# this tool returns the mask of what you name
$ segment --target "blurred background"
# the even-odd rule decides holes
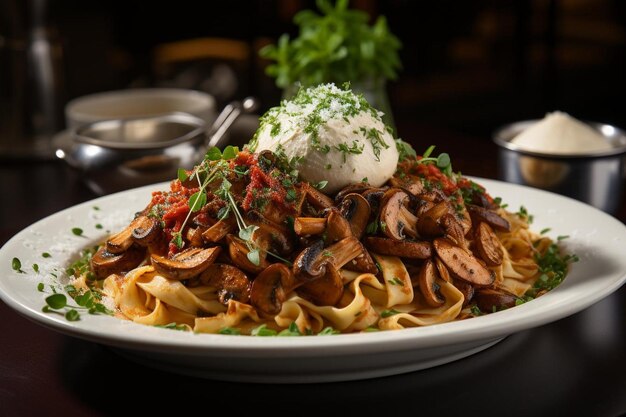
[[[420,138],[410,138],[414,124],[456,132],[478,140],[488,140],[496,127],[513,121],[541,117],[550,110],[564,110],[576,117],[626,127],[626,112],[621,104],[626,92],[625,68],[626,34],[626,3],[615,0],[487,0],[468,1],[351,0],[350,7],[366,11],[373,19],[385,14],[391,30],[404,44],[400,54],[403,65],[399,78],[387,86],[400,138],[421,142]],[[209,2],[182,0],[157,6],[138,1],[90,1],[0,0],[0,135],[18,137],[33,134],[33,125],[40,131],[57,131],[64,128],[63,107],[71,99],[95,92],[132,87],[170,86],[201,90],[214,94],[220,108],[231,100],[253,95],[260,99],[262,111],[278,103],[282,92],[264,72],[268,62],[258,57],[260,47],[275,42],[282,33],[298,34],[292,18],[299,10],[316,7],[312,0],[236,0]],[[48,57],[44,76],[49,78],[46,90],[32,82],[34,69],[22,59],[29,45]],[[27,127],[16,133],[9,120],[35,118],[22,124]],[[427,144],[437,139],[428,137]]]

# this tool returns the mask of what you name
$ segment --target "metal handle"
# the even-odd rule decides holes
[[[241,101],[235,101],[226,105],[207,133],[206,149],[217,146],[218,147],[223,144],[222,142],[225,134],[239,116],[243,113],[250,113],[254,111],[258,108],[258,101],[252,97],[248,97]]]

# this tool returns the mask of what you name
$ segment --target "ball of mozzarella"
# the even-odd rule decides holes
[[[370,106],[361,95],[356,95],[349,90],[339,89],[330,83],[306,90],[301,90],[293,101],[283,101],[280,106],[269,110],[261,119],[261,125],[252,143],[253,150],[257,152],[268,150],[284,152],[288,158],[298,158],[298,169],[302,179],[314,184],[324,181],[329,181],[323,191],[331,194],[350,184],[365,181],[375,187],[383,185],[395,172],[398,160],[398,152],[392,135],[381,119],[381,114]]]

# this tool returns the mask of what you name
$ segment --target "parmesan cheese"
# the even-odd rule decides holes
[[[588,125],[562,112],[557,111],[546,115],[542,120],[534,124],[512,139],[511,142],[523,150],[549,154],[574,155],[608,151],[612,149],[612,145],[598,132]]]

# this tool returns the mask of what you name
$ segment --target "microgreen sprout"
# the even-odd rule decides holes
[[[453,174],[450,156],[446,153],[442,153],[435,157],[430,156],[434,150],[435,146],[431,144],[423,154],[421,159],[418,160],[418,163],[434,163],[446,176],[451,177]]]

